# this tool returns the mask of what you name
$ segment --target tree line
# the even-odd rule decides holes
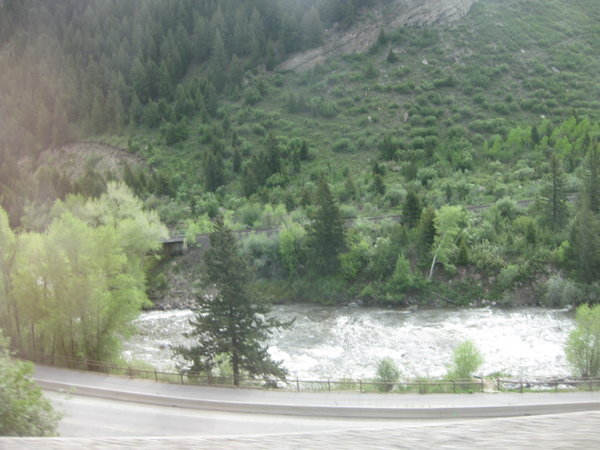
[[[147,305],[145,273],[147,261],[168,233],[155,214],[144,210],[140,201],[123,185],[110,183],[105,193],[95,200],[79,196],[70,196],[64,201],[56,201],[52,211],[53,221],[43,231],[15,233],[10,227],[6,213],[0,208],[0,327],[11,340],[11,346],[33,354],[37,352],[59,357],[104,361],[118,358],[122,338],[131,331],[131,320],[135,318],[143,305]]]

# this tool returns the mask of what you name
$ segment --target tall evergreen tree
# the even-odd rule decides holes
[[[210,59],[210,78],[217,91],[221,92],[225,85],[226,77],[226,70],[228,65],[228,61],[224,42],[220,30],[217,29],[213,41]]]
[[[212,151],[208,151],[205,155],[203,163],[204,175],[204,183],[207,191],[214,192],[219,186],[223,185],[225,181],[224,168],[222,157],[218,154]]]
[[[567,254],[568,263],[574,271],[577,278],[586,283],[592,283],[598,280],[600,276],[600,220],[597,215],[586,208],[581,208],[573,221],[569,241],[571,245],[568,249]]]
[[[565,224],[567,219],[567,201],[565,189],[566,180],[559,159],[554,153],[550,159],[550,168],[549,172],[546,176],[545,182],[541,192],[541,198],[544,209],[544,215],[546,220],[553,230],[557,230]]]
[[[312,220],[307,230],[310,259],[316,272],[322,274],[335,274],[340,266],[339,255],[346,247],[346,239],[344,221],[337,203],[324,176],[322,176],[317,189],[315,202],[316,209],[312,216]]]
[[[600,151],[597,144],[589,150],[585,163],[584,182],[584,189],[586,206],[593,212],[596,213],[600,212]]]
[[[205,254],[205,284],[212,289],[213,294],[197,298],[197,312],[190,322],[193,329],[187,336],[194,339],[194,343],[191,347],[179,346],[175,348],[175,352],[191,363],[189,374],[212,370],[218,363],[219,358],[224,357],[228,360],[232,368],[234,385],[240,385],[242,373],[246,373],[251,376],[273,376],[284,379],[286,372],[279,363],[272,360],[265,343],[275,330],[291,326],[292,322],[282,322],[268,316],[270,308],[254,296],[250,288],[251,277],[248,266],[242,257],[233,233],[224,223],[222,217],[216,217],[214,224],[214,230],[210,235],[210,247]]]
[[[402,222],[409,228],[414,228],[418,223],[421,216],[422,208],[421,203],[417,194],[413,191],[409,191],[405,199],[404,203],[402,207]]]

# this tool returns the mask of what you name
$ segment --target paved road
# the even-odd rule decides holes
[[[59,435],[65,437],[127,437],[192,436],[212,436],[251,435],[271,433],[284,433],[315,432],[352,429],[373,425],[394,425],[397,421],[389,420],[375,420],[320,418],[302,416],[253,414],[201,410],[168,406],[148,405],[132,402],[111,400],[77,395],[69,395],[52,392],[44,393],[64,415],[59,428]],[[430,421],[420,420],[413,423],[424,423]]]
[[[346,418],[407,419],[428,418],[471,418],[528,415],[600,410],[600,392],[540,393],[526,395],[517,393],[437,394],[421,395],[417,394],[391,395],[350,392],[339,392],[321,393],[205,387],[161,383],[43,366],[35,366],[35,379],[47,390],[63,390],[73,388],[78,394],[110,399],[116,399],[165,406],[174,406],[206,410],[246,413],[278,414]]]
[[[600,449],[600,392],[518,394],[497,393],[452,395],[392,395],[349,393],[306,393],[199,387],[163,384],[104,375],[37,366],[35,377],[45,388],[60,389],[72,385],[77,392],[104,398],[49,393],[50,398],[67,414],[60,430],[64,436],[82,436],[68,439],[0,439],[0,449],[59,448],[80,448],[95,449],[132,447],[137,448],[283,449],[408,448],[485,448],[489,449],[524,448],[555,449],[559,448]],[[478,414],[519,416],[507,418],[464,419]],[[523,415],[565,410],[578,412],[532,416]],[[221,404],[226,411],[218,410],[217,404]],[[248,414],[259,409],[263,414]]]
[[[209,449],[213,450],[228,449],[304,449],[308,450],[353,449],[482,449],[490,450],[523,449],[575,449],[579,450],[600,448],[600,412],[585,412],[558,415],[461,421],[452,423],[413,424],[402,422],[396,424],[379,426],[367,424],[351,429],[328,431],[315,431],[299,433],[275,433],[242,437],[234,428],[231,436],[144,437],[12,439],[0,439],[0,449],[28,450],[33,449],[84,449],[88,450],[133,448],[154,449]]]

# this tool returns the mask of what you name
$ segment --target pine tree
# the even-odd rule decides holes
[[[224,184],[225,180],[223,162],[221,156],[212,151],[208,151],[205,156],[203,163],[204,175],[204,183],[207,191],[213,192],[220,186]]]
[[[571,245],[567,252],[567,256],[570,266],[573,268],[577,278],[586,283],[592,283],[597,281],[600,276],[600,220],[596,214],[591,213],[589,209],[585,208],[581,208],[578,212],[572,224],[569,241]]]
[[[597,144],[589,150],[585,163],[585,169],[584,190],[586,205],[592,212],[596,213],[600,212],[600,153]]]
[[[225,46],[222,36],[219,30],[217,30],[214,37],[210,59],[210,78],[217,91],[221,92],[225,85],[226,77],[226,70],[228,65],[228,61],[226,53]]]
[[[557,156],[553,154],[550,160],[550,170],[546,177],[544,185],[541,191],[541,198],[544,209],[544,213],[546,220],[553,230],[557,230],[565,224],[567,219],[567,200],[565,188],[566,180],[560,162]]]
[[[244,197],[249,197],[257,191],[259,187],[259,183],[258,178],[255,171],[254,172],[253,164],[245,166],[244,175],[242,181],[242,189]]]
[[[312,265],[316,273],[323,274],[333,274],[339,269],[339,254],[346,248],[346,243],[344,222],[338,205],[330,189],[325,177],[321,177],[316,194],[316,209],[311,219],[312,220],[307,230],[309,243],[309,252]]]
[[[436,215],[435,210],[430,207],[428,207],[423,210],[418,223],[418,242],[417,242],[420,252],[424,255],[428,255],[429,252],[437,234],[434,220]]]
[[[381,159],[386,160],[384,161],[389,161],[396,158],[399,146],[398,140],[391,134],[387,133],[383,138],[383,139],[379,144],[379,150],[381,154]]]
[[[232,89],[236,87],[240,87],[243,79],[244,74],[244,70],[241,62],[238,58],[235,53],[230,61],[228,74],[230,86]]]
[[[239,386],[243,372],[251,376],[273,376],[284,379],[286,372],[279,363],[272,360],[265,343],[275,329],[289,328],[293,322],[282,322],[268,316],[269,308],[265,303],[259,302],[250,289],[251,278],[248,266],[242,257],[233,233],[223,222],[222,217],[216,217],[210,239],[210,247],[205,254],[205,283],[215,293],[197,298],[197,309],[194,318],[190,320],[193,330],[186,336],[196,341],[191,347],[177,346],[174,351],[192,364],[187,372],[196,374],[202,371],[209,371],[217,366],[219,358],[224,357],[228,360],[232,368],[234,385]]]
[[[317,10],[313,5],[308,12],[304,15],[302,23],[304,44],[308,49],[322,44],[324,32],[322,23]]]
[[[242,156],[240,151],[239,148],[235,147],[234,149],[232,161],[233,168],[233,172],[238,173],[241,171],[242,163]]]
[[[421,203],[417,194],[413,191],[409,191],[405,199],[404,203],[402,207],[402,222],[409,228],[414,228],[418,223],[421,216],[422,208]]]
[[[541,139],[541,137],[536,126],[534,125],[531,129],[530,138],[534,147],[538,145]]]
[[[383,177],[380,173],[375,173],[373,177],[373,181],[372,188],[373,191],[381,196],[383,196],[384,195],[386,191],[386,187],[384,182]]]

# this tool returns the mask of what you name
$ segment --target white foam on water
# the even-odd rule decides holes
[[[515,376],[547,376],[568,374],[563,348],[566,337],[574,325],[573,314],[563,310],[551,310],[540,308],[525,308],[504,310],[487,308],[454,309],[395,310],[382,308],[330,307],[304,305],[278,305],[273,308],[273,316],[281,320],[297,319],[292,329],[275,331],[269,344],[269,350],[274,359],[282,361],[292,376],[305,379],[326,378],[366,378],[374,376],[377,362],[384,357],[392,358],[406,376],[443,376],[446,372],[455,346],[466,339],[472,340],[485,358],[480,374],[501,372]],[[135,323],[140,331],[124,345],[128,357],[144,360],[162,370],[173,370],[175,366],[170,346],[186,342],[182,334],[189,329],[188,319],[193,316],[190,310],[145,312]]]

